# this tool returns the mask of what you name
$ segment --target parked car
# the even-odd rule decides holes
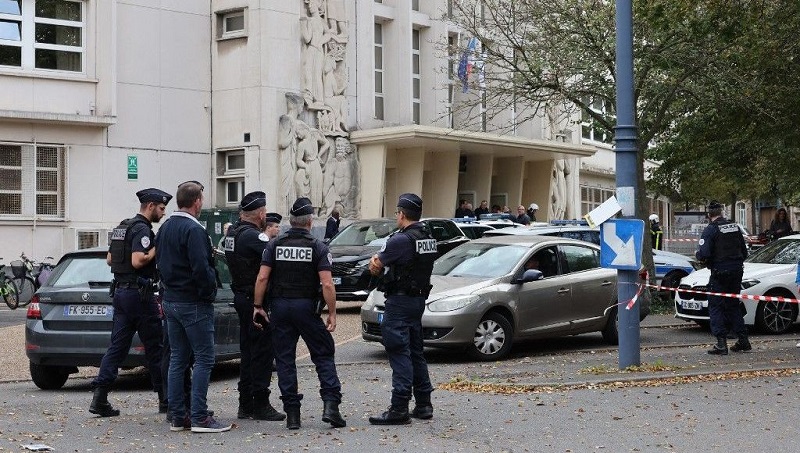
[[[741,293],[750,295],[782,297],[800,299],[800,293],[795,282],[798,261],[800,257],[800,235],[791,235],[776,240],[758,249],[745,261]],[[778,301],[762,301],[743,299],[747,313],[744,318],[746,324],[766,333],[779,334],[787,332],[794,323],[798,322],[798,304]],[[678,318],[694,321],[701,325],[708,325],[709,320],[707,295],[686,292],[681,290],[707,291],[710,274],[709,269],[702,269],[694,272],[681,280],[675,299],[675,313]]]
[[[390,235],[397,230],[396,219],[380,218],[353,222],[337,234],[328,244],[333,258],[332,267],[332,273],[333,281],[336,287],[337,300],[348,301],[365,301],[368,295],[371,278],[368,269],[368,264],[371,256],[380,250]],[[436,241],[439,255],[443,254],[469,241],[469,240],[452,220],[436,218],[425,218],[420,221],[427,225]]]
[[[101,360],[109,345],[113,322],[113,308],[109,290],[113,275],[106,261],[107,248],[94,248],[68,253],[62,257],[48,280],[35,294],[28,308],[25,332],[25,349],[29,362],[31,378],[36,386],[43,389],[57,389],[62,387],[70,374],[77,372],[79,366],[99,367]],[[215,304],[215,346],[216,362],[239,358],[239,320],[232,306],[233,296],[230,286],[230,277],[223,255],[216,255],[216,263],[222,287],[218,288]],[[121,366],[132,367],[145,366],[144,349],[139,337],[135,334],[130,352]]]
[[[453,219],[458,227],[467,238],[472,239],[476,239],[482,237],[486,231],[496,229],[492,226],[476,221],[465,221],[462,219]]]
[[[464,348],[472,358],[483,361],[502,359],[508,355],[514,341],[525,338],[554,337],[599,331],[608,343],[614,344],[618,342],[616,270],[600,268],[599,247],[595,244],[558,237],[527,235],[506,235],[478,239],[450,251],[435,262],[431,282],[433,288],[427,300],[422,320],[424,344],[429,347]],[[366,341],[381,341],[380,325],[384,314],[385,301],[383,293],[373,291],[361,308],[362,336]],[[649,312],[649,300],[644,299],[640,308],[642,320]]]
[[[663,286],[675,288],[683,277],[688,275],[695,270],[702,268],[702,264],[681,254],[660,250],[652,249],[657,284]],[[564,224],[562,225],[551,225],[543,227],[538,227],[509,230],[495,230],[484,234],[488,236],[503,235],[542,235],[563,237],[586,241],[600,245],[600,228],[592,228],[587,225]]]

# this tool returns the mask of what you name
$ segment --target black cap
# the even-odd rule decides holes
[[[240,209],[243,211],[252,211],[266,205],[266,196],[264,192],[260,191],[255,191],[247,194],[243,197],[240,203]]]
[[[267,213],[266,216],[265,221],[268,223],[280,223],[282,219],[281,215],[277,213]]]
[[[139,191],[135,194],[138,198],[140,203],[146,203],[150,202],[167,204],[172,198],[173,196],[159,189],[153,188],[148,188]]]
[[[398,200],[397,207],[398,207],[421,213],[422,211],[422,199],[415,194],[411,193],[405,193],[400,196]]]
[[[312,203],[309,199],[305,197],[301,197],[296,200],[293,205],[289,213],[294,216],[302,216],[312,214],[314,213],[314,209]]]
[[[723,207],[723,205],[718,202],[719,201],[713,200],[711,201],[710,201],[708,206],[708,210],[718,209],[722,209]]]

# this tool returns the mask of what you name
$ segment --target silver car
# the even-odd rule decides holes
[[[431,347],[466,347],[468,354],[475,359],[484,361],[501,359],[509,354],[514,340],[526,338],[554,337],[599,331],[608,343],[617,344],[617,313],[616,270],[600,268],[600,248],[594,244],[565,238],[529,235],[523,236],[508,235],[474,240],[447,253],[435,262],[431,283],[433,287],[422,320],[424,344]],[[380,323],[383,317],[385,300],[382,293],[373,291],[361,308],[362,336],[367,341],[381,341]],[[640,306],[642,319],[649,312],[649,304]]]

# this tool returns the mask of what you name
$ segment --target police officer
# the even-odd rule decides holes
[[[110,345],[102,360],[98,375],[92,382],[94,392],[89,411],[102,417],[117,416],[121,412],[112,407],[107,398],[110,387],[117,378],[119,367],[127,356],[130,349],[134,333],[138,333],[145,349],[145,355],[154,391],[158,392],[160,407],[165,405],[165,396],[162,389],[162,377],[160,369],[162,332],[158,306],[155,300],[153,288],[156,280],[156,266],[152,224],[161,220],[165,214],[165,208],[172,196],[158,189],[148,188],[136,193],[140,203],[139,213],[132,218],[124,220],[112,232],[107,261],[114,275],[111,291],[113,295],[113,325]]]
[[[270,241],[275,238],[279,235],[280,229],[280,224],[282,220],[282,216],[277,213],[271,212],[266,214],[266,219],[265,217],[266,224],[264,231]]]
[[[269,400],[273,358],[272,332],[269,325],[259,330],[252,322],[255,279],[259,271],[262,255],[269,238],[265,232],[266,200],[264,192],[257,191],[246,194],[240,202],[240,219],[230,227],[223,239],[223,248],[232,278],[231,288],[234,294],[234,305],[240,321],[240,348],[241,354],[240,379],[238,384],[239,398],[239,406],[237,415],[239,419],[252,418],[258,420],[282,421],[285,416],[274,409]]]
[[[650,225],[651,239],[651,243],[653,248],[659,250],[663,250],[663,231],[659,222],[659,218],[657,214],[651,214],[649,217]]]
[[[710,292],[732,293],[736,294],[740,293],[743,271],[743,262],[747,255],[746,245],[738,225],[722,217],[722,204],[712,200],[708,207],[709,224],[703,231],[696,254],[697,258],[705,263],[710,270],[709,288]],[[736,298],[708,295],[708,304],[712,334],[717,337],[717,344],[707,353],[717,355],[728,355],[727,334],[731,329],[739,339],[730,349],[735,352],[752,350],[743,318],[740,301]]]
[[[370,270],[373,275],[378,275],[387,267],[382,284],[378,289],[384,291],[386,298],[384,318],[381,324],[382,336],[392,370],[392,394],[390,407],[382,415],[368,418],[370,423],[380,425],[406,424],[410,422],[410,416],[421,419],[430,419],[433,415],[431,396],[433,389],[423,351],[422,327],[421,322],[426,300],[431,290],[430,279],[434,261],[437,256],[436,242],[423,224],[419,222],[422,211],[422,200],[415,194],[407,193],[400,196],[397,205],[397,224],[400,230],[389,238],[383,250],[371,258]],[[413,392],[415,407],[409,416],[409,403]]]
[[[315,210],[308,198],[303,197],[296,200],[290,211],[290,230],[268,243],[264,252],[260,270],[256,282],[253,315],[253,322],[264,329],[268,321],[272,326],[279,386],[284,407],[287,417],[286,425],[288,429],[300,429],[300,408],[303,395],[298,393],[297,375],[295,358],[297,339],[301,336],[307,345],[320,382],[320,393],[324,408],[321,420],[337,428],[347,426],[340,413],[341,386],[335,367],[335,347],[331,333],[336,329],[336,296],[331,274],[331,258],[327,245],[310,234]],[[327,323],[322,322],[319,298],[320,284],[325,304],[328,309]],[[269,284],[269,307],[265,307],[265,295]]]

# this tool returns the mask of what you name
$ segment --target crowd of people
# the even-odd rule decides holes
[[[461,199],[458,206],[455,211],[454,218],[473,218],[480,219],[483,214],[505,214],[507,218],[517,223],[524,225],[529,225],[533,222],[537,222],[536,213],[540,207],[535,203],[531,203],[527,208],[523,205],[518,205],[516,213],[512,213],[510,208],[506,205],[502,206],[496,204],[489,208],[487,200],[482,200],[478,208],[473,211],[473,205],[465,199]]]
[[[204,202],[203,185],[195,180],[179,184],[176,195],[177,209],[154,234],[152,226],[163,218],[172,195],[154,187],[137,192],[140,212],[113,230],[107,260],[115,277],[111,290],[114,310],[111,341],[93,385],[93,395],[89,411],[103,418],[121,414],[108,400],[109,392],[130,349],[134,333],[138,333],[144,345],[153,390],[158,394],[160,414],[165,412],[170,431],[190,430],[195,433],[216,433],[231,430],[232,424],[218,421],[206,401],[214,362],[214,304],[219,284],[211,239],[198,219]],[[337,429],[347,425],[339,409],[342,397],[335,361],[336,295],[331,273],[331,257],[327,243],[310,235],[316,209],[307,197],[297,198],[289,212],[289,230],[279,235],[281,214],[266,211],[266,193],[258,191],[245,194],[240,203],[238,221],[224,226],[224,235],[217,245],[217,252],[224,252],[231,273],[234,304],[239,320],[241,361],[238,388],[237,418],[286,422],[287,429],[301,428],[300,408],[303,395],[298,388],[295,350],[300,337],[307,345],[319,379],[323,410],[321,420]],[[420,221],[423,201],[415,194],[402,194],[398,201],[396,214],[399,231],[388,240],[385,249],[371,258],[370,271],[383,275],[386,309],[382,330],[392,372],[393,391],[389,410],[368,420],[380,425],[409,423],[411,417],[429,419],[434,415],[430,395],[433,390],[422,351],[421,317],[428,292],[437,243]],[[274,360],[283,412],[279,411],[269,402]],[[326,222],[326,240],[337,234],[340,216],[335,209]],[[408,405],[413,397],[417,406],[409,413]],[[154,296],[160,290],[161,307]],[[321,320],[325,308],[328,319]]]

